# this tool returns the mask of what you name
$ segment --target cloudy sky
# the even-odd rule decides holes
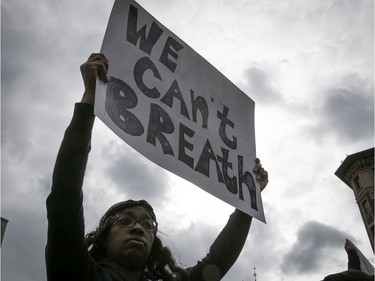
[[[270,183],[262,195],[267,224],[254,220],[249,236],[239,259],[223,280],[254,281],[253,270],[256,266],[257,280],[321,280],[325,275],[346,269],[346,255],[343,247],[345,238],[351,239],[373,263],[373,254],[352,191],[333,174],[347,155],[374,147],[374,5],[372,0],[237,0],[216,0],[163,1],[139,0],[139,4],[219,70],[256,102],[255,118],[257,155],[269,173]],[[50,189],[52,168],[64,131],[70,120],[75,102],[81,99],[83,88],[79,67],[91,53],[99,51],[112,6],[114,1],[84,0],[77,1],[19,0],[1,0],[1,215],[9,220],[2,247],[1,266],[3,280],[32,281],[45,280],[44,251],[47,227],[45,201]],[[204,256],[234,208],[153,164],[120,140],[100,120],[96,120],[93,136],[93,147],[84,185],[84,204],[87,231],[93,230],[104,211],[114,203],[129,198],[146,198],[156,210],[164,242],[171,247],[181,265],[192,265]]]

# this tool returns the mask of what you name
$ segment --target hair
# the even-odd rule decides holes
[[[143,273],[145,277],[151,280],[178,281],[189,281],[189,277],[187,271],[181,267],[177,265],[169,248],[163,245],[161,239],[155,234],[154,241],[151,250],[150,255],[143,269]],[[86,240],[90,255],[97,261],[101,258],[106,256],[107,238],[112,224],[107,224],[91,232],[86,235]]]

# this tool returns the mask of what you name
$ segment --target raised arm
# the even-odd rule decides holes
[[[63,140],[58,153],[53,173],[51,192],[47,199],[48,237],[47,235],[46,258],[47,276],[48,280],[71,280],[79,274],[86,265],[89,259],[87,249],[84,238],[84,223],[82,203],[83,199],[82,188],[87,161],[91,146],[91,134],[95,118],[94,114],[93,105],[95,98],[95,84],[98,73],[104,73],[100,77],[106,81],[106,75],[107,63],[105,58],[101,55],[93,54],[86,63],[81,66],[81,70],[85,86],[85,91],[81,103],[75,104],[74,114],[70,124],[66,130]]]
[[[210,280],[214,281],[221,280],[235,262],[240,254],[247,238],[251,223],[252,217],[237,209],[231,214],[227,223],[214,242],[211,246],[208,254],[194,266],[188,269],[190,280],[200,281],[201,280]],[[259,159],[256,159],[256,164],[253,171],[256,176],[256,179],[259,183],[262,191],[268,183],[268,173],[263,169]]]

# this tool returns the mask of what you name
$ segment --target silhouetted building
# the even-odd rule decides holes
[[[354,154],[348,155],[334,174],[338,177],[353,190],[355,197],[357,203],[372,247],[374,252],[374,147]]]

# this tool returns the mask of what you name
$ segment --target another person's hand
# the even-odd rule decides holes
[[[349,250],[355,249],[354,245],[350,240],[346,239],[344,247],[347,253]]]
[[[260,163],[260,159],[258,158],[255,159],[255,164],[256,164],[253,170],[254,173],[256,177],[256,181],[260,184],[260,188],[262,192],[267,185],[269,181],[268,178],[268,172],[265,170],[264,169]]]
[[[81,102],[85,103],[94,104],[95,100],[95,95],[96,81],[97,77],[98,79],[106,83],[110,81],[107,75],[108,67],[108,61],[104,54],[98,53],[92,53],[86,62],[82,64],[80,68],[82,76],[84,82],[85,90]]]

